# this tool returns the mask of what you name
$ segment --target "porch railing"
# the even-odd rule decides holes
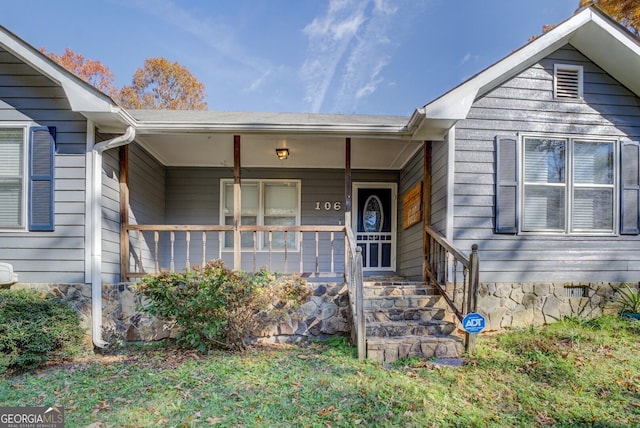
[[[365,322],[363,305],[363,265],[361,251],[350,228],[343,226],[240,226],[243,264],[254,271],[265,265],[269,271],[280,271],[284,273],[314,274],[343,277],[348,287],[352,315],[353,339],[357,345],[359,359],[366,359]],[[121,261],[123,275],[130,279],[165,270],[173,271],[191,268],[192,264],[204,263],[213,258],[233,258],[233,226],[227,225],[128,225],[124,254],[129,255]]]
[[[457,318],[462,321],[466,314],[476,312],[477,308],[479,277],[479,260],[477,244],[473,244],[469,257],[464,254],[435,230],[426,225],[424,238],[426,263],[426,275],[432,284],[437,287],[439,291]],[[467,352],[473,352],[475,336],[467,333],[465,337],[465,347]]]
[[[233,243],[233,225],[127,225],[127,259],[123,261],[122,271],[127,278],[134,278],[166,270],[171,271],[189,269],[193,264],[204,263],[212,259],[230,259],[234,258]],[[285,273],[340,273],[344,269],[340,241],[344,240],[345,226],[254,226],[241,226],[243,269],[254,271],[264,266],[268,269]]]

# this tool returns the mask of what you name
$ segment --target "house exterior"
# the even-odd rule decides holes
[[[420,281],[427,276],[428,228],[464,253],[477,243],[481,260],[479,310],[488,317],[491,328],[547,322],[569,314],[599,313],[618,283],[640,281],[639,248],[640,172],[640,41],[595,8],[588,8],[406,117],[197,111],[127,111],[97,90],[73,76],[6,29],[0,30],[0,282],[13,286],[53,290],[84,307],[95,345],[102,346],[104,299],[122,301],[126,284],[146,273],[183,268],[219,257],[235,269],[254,270],[264,265],[277,272],[299,273],[308,278],[339,277],[348,271],[348,242],[362,249],[364,275],[397,276]],[[108,312],[122,319],[122,312]]]

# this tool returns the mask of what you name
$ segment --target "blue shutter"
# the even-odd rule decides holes
[[[36,231],[54,231],[54,162],[55,140],[55,128],[39,127],[32,127],[30,137],[29,166],[29,205],[28,209],[29,221],[29,230]]]
[[[516,234],[518,229],[518,146],[516,137],[496,137],[496,187],[495,191],[496,195],[495,200],[495,233]]]
[[[640,232],[639,222],[640,200],[640,144],[637,142],[623,142],[621,146],[621,200],[620,209],[621,213],[620,226],[620,234],[633,235],[638,235]]]

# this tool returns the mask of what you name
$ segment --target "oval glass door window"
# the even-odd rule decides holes
[[[381,201],[376,195],[369,196],[364,205],[362,215],[365,232],[381,232],[384,222],[384,214]]]

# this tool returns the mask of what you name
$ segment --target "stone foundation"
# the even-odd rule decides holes
[[[482,283],[479,289],[478,312],[484,316],[487,322],[486,331],[496,331],[506,328],[548,324],[562,319],[567,316],[572,316],[592,318],[607,313],[617,313],[620,309],[620,305],[613,302],[617,290],[624,285],[622,283]],[[632,288],[638,290],[638,284],[631,284]]]
[[[290,314],[278,325],[269,331],[263,332],[253,340],[272,342],[291,342],[303,339],[324,339],[336,336],[348,336],[350,332],[350,311],[347,286],[342,283],[308,283],[312,290],[312,296],[294,313]],[[132,291],[129,283],[103,285],[103,339],[109,343],[148,342],[176,337],[177,331],[174,324],[145,314],[140,311],[141,297]],[[81,325],[91,337],[91,284],[34,284],[20,283],[12,285],[10,289],[29,289],[52,294],[59,297],[80,314]]]

